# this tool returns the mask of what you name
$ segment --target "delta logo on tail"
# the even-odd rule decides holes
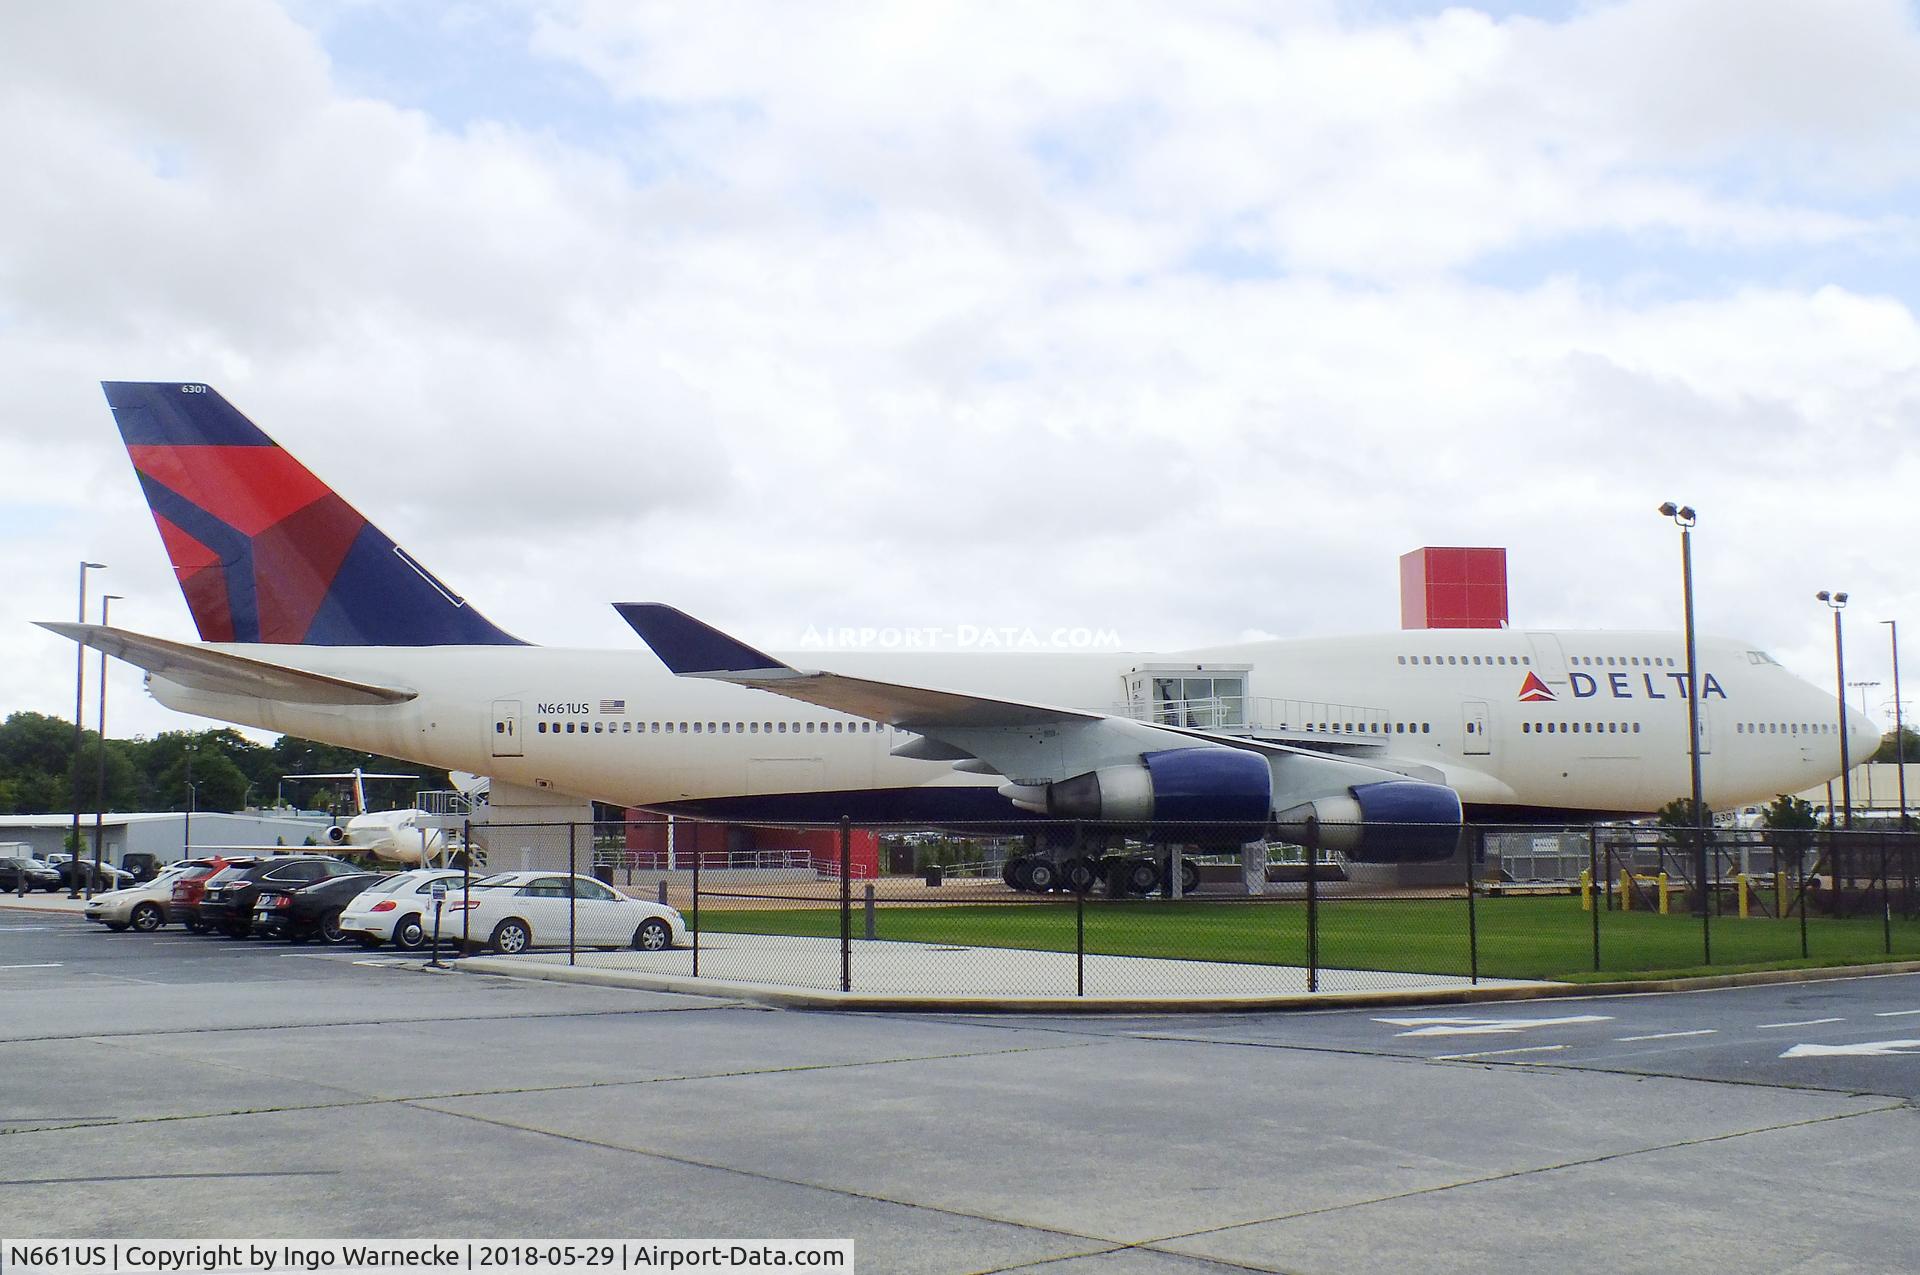
[[[1535,673],[1530,671],[1526,675],[1518,696],[1519,702],[1551,702],[1557,699],[1556,695]]]

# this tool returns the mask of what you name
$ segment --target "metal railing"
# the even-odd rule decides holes
[[[1143,703],[1129,702],[1110,706],[1114,715],[1148,723],[1234,734],[1274,735],[1376,739],[1391,733],[1392,715],[1385,709],[1340,703],[1247,696],[1228,696]]]

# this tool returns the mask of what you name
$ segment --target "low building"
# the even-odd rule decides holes
[[[102,861],[118,867],[128,852],[152,854],[167,862],[189,856],[188,837],[195,852],[216,847],[274,848],[328,845],[326,833],[333,820],[325,813],[288,811],[272,813],[160,812],[109,812],[100,817]],[[64,851],[72,828],[72,813],[0,816],[0,842],[25,843],[36,858]],[[81,814],[81,840],[84,858],[92,859],[94,816],[89,812]]]

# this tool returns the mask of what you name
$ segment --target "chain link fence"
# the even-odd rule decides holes
[[[494,825],[473,831],[487,842],[486,867],[462,882],[457,917],[442,920],[445,947],[742,984],[833,991],[982,997],[983,1001],[1065,996],[1169,999],[1440,987],[1495,981],[1559,981],[1795,963],[1855,963],[1920,955],[1920,836],[1895,832],[1696,830],[1629,825],[1535,828],[1467,826],[1450,858],[1383,864],[1277,841],[1225,846],[1232,829],[1182,825],[1178,847],[1087,822],[931,830],[884,825],[741,825],[678,820],[627,824]],[[1368,826],[1369,859],[1392,853],[1394,829]],[[668,943],[644,927],[648,916],[669,918]],[[1350,844],[1349,830],[1322,828],[1322,844]]]

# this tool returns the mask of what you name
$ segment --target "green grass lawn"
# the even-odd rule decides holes
[[[1920,921],[1893,920],[1893,958],[1885,953],[1881,920],[1834,920],[1816,916],[1808,924],[1810,958],[1802,959],[1798,919],[1713,917],[1711,970],[1705,970],[1699,918],[1601,911],[1600,974],[1594,968],[1592,918],[1573,896],[1484,898],[1475,902],[1480,974],[1497,977],[1591,980],[1599,977],[1849,964],[1920,956]],[[1085,942],[1088,953],[1296,965],[1306,963],[1306,907],[1300,900],[1253,902],[1098,901],[1085,907]],[[1466,975],[1471,964],[1466,900],[1330,900],[1319,904],[1319,956],[1322,967]],[[881,906],[875,914],[877,939],[1067,952],[1076,949],[1076,909],[1070,901],[995,904]],[[838,936],[840,916],[834,909],[748,910],[701,909],[702,930],[810,936]],[[864,936],[864,914],[855,907],[854,936]]]

